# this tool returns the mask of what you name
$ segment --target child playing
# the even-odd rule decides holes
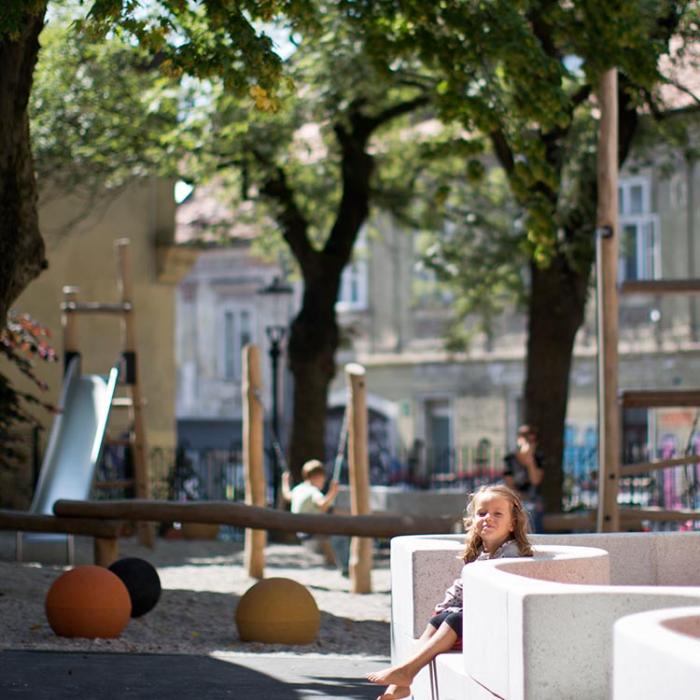
[[[289,472],[283,473],[282,486],[282,493],[284,498],[291,502],[291,513],[315,514],[327,512],[334,502],[338,493],[338,483],[332,479],[325,495],[322,490],[326,479],[324,464],[316,459],[306,461],[302,468],[303,481],[291,489]],[[347,576],[348,572],[349,548],[349,539],[344,536],[330,536],[330,559],[340,570],[343,575]],[[328,546],[328,540],[318,539],[322,549]],[[302,535],[301,540],[307,540],[307,536]]]
[[[482,486],[471,496],[464,522],[466,533],[465,548],[460,556],[466,564],[481,560],[505,557],[532,557],[532,550],[527,538],[528,518],[518,494],[504,485]],[[385,691],[377,700],[397,700],[411,695],[410,686],[416,674],[438,654],[452,649],[456,642],[462,639],[463,584],[460,576],[447,590],[444,599],[435,609],[435,613],[419,639],[422,643],[416,653],[405,662],[367,676],[368,680],[377,684],[389,684]]]
[[[291,502],[291,512],[296,513],[320,513],[328,511],[337,496],[339,484],[335,481],[331,481],[326,495],[322,491],[326,479],[324,464],[316,459],[306,461],[302,468],[302,475],[303,481],[292,489],[290,489],[290,475],[288,471],[283,474],[282,485],[282,492],[284,497]]]

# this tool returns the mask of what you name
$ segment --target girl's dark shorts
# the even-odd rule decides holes
[[[456,612],[444,611],[433,616],[429,621],[430,624],[437,629],[443,622],[449,625],[456,634],[458,639],[462,639],[463,631],[463,616],[462,612]]]

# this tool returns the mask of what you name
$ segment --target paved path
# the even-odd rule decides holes
[[[133,700],[165,698],[169,700],[215,700],[233,698],[237,700],[307,700],[325,698],[354,700],[376,698],[378,689],[364,680],[364,674],[387,665],[388,659],[311,655],[250,655],[223,653],[211,656],[130,654],[7,650],[0,652],[0,699],[5,700]]]

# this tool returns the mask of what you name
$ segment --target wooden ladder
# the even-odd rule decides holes
[[[624,390],[619,392],[619,408],[644,408],[691,407],[700,409],[700,389],[665,389],[661,390]],[[674,279],[672,280],[640,280],[626,281],[619,285],[619,294],[655,294],[700,293],[700,279]],[[687,456],[623,465],[618,468],[614,482],[617,487],[617,479],[639,475],[670,468],[700,463],[700,455],[687,455]],[[649,509],[634,509],[635,520],[680,521],[691,519],[700,520],[700,511],[684,510],[679,511],[651,508]],[[614,488],[614,499],[609,495],[603,502],[603,522],[614,523],[618,529],[620,521],[620,511],[617,501],[617,488]],[[623,517],[629,513],[623,513]]]
[[[600,111],[597,175],[596,252],[596,285],[598,328],[599,444],[599,490],[597,520],[597,530],[604,532],[619,531],[621,514],[618,502],[619,478],[687,464],[700,462],[700,457],[687,457],[620,466],[621,441],[620,413],[623,407],[700,406],[700,390],[629,391],[618,393],[619,358],[618,354],[619,294],[633,293],[637,294],[700,293],[700,280],[692,279],[626,281],[619,285],[617,280],[619,247],[618,192],[618,90],[617,69],[611,68],[602,73],[597,94]],[[650,520],[673,520],[700,519],[700,511],[673,511],[625,509],[622,519],[629,519],[632,514]]]
[[[63,288],[64,301],[61,305],[64,349],[64,359],[66,368],[72,358],[80,355],[77,327],[77,316],[103,315],[120,319],[122,342],[122,369],[119,383],[126,388],[127,395],[112,398],[112,409],[128,410],[129,434],[127,439],[106,438],[106,444],[120,444],[130,447],[134,465],[134,478],[115,481],[99,482],[94,485],[98,488],[133,488],[137,499],[150,499],[150,485],[147,447],[143,409],[145,402],[142,396],[139,365],[137,361],[137,348],[133,298],[133,282],[129,238],[115,240],[115,250],[117,261],[117,282],[121,299],[118,303],[78,302],[78,287],[68,286]],[[140,543],[151,548],[154,543],[154,529],[151,523],[140,523],[138,529]]]

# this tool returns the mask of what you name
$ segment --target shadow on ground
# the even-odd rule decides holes
[[[243,657],[220,659],[203,656],[142,654],[108,654],[102,653],[21,651],[7,650],[0,652],[0,697],[39,700],[74,700],[80,698],[106,700],[126,698],[133,699],[176,698],[180,700],[215,700],[229,698],[263,700],[299,700],[323,697],[351,700],[376,697],[377,690],[361,678],[364,672],[375,670],[364,660],[361,669],[356,660],[335,657],[331,660],[297,656],[283,657]]]

